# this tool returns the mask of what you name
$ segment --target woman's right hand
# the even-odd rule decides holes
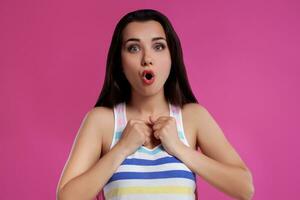
[[[151,135],[152,135],[152,131],[151,122],[147,122],[142,120],[134,119],[130,119],[132,120],[129,120],[124,129],[121,137],[117,145],[120,145],[125,152],[124,153],[128,156],[135,152],[139,147],[143,145],[147,145],[150,141]]]

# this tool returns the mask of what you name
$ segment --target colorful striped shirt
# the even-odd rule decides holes
[[[135,200],[139,199],[148,200],[164,200],[168,199],[177,200],[195,200],[196,180],[196,175],[180,160],[166,152],[161,144],[152,149],[142,146],[135,152],[127,157],[118,168],[103,188],[103,192],[105,200]],[[124,102],[114,106],[114,118],[115,116],[114,134],[110,149],[118,142],[127,123],[126,112],[126,103]],[[187,139],[186,139],[183,127],[181,108],[173,105],[169,103],[170,116],[174,117],[176,120],[178,135],[180,139],[184,144],[189,146]]]

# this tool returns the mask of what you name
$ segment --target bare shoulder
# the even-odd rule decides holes
[[[208,126],[213,121],[215,124],[216,126],[216,122],[215,122],[213,117],[207,109],[207,108],[202,105],[198,103],[187,103],[189,104],[185,104],[183,108],[183,112],[193,123],[196,127],[197,131],[197,135],[201,134],[205,134],[206,132],[204,131],[207,125]],[[210,123],[206,123],[209,121],[210,121]]]
[[[100,107],[95,107],[89,110],[87,114],[88,115],[95,119],[96,120],[100,118],[102,118],[101,122],[102,121],[104,120],[108,117],[113,114],[113,112],[111,108],[99,106]]]
[[[195,112],[199,113],[200,111],[201,113],[202,106],[197,103],[187,103],[189,104],[185,104],[182,109],[182,117],[185,135],[186,135],[188,142],[193,149],[197,149],[199,145],[197,145],[197,133],[199,117],[196,118],[195,116]]]
[[[203,152],[208,155],[213,153],[209,152],[213,143],[208,144],[210,139],[217,136],[218,134],[219,140],[221,136],[223,140],[224,143],[224,134],[219,126],[213,117],[210,113],[204,106],[197,103],[189,103],[184,106],[184,109],[187,114],[185,115],[188,115],[195,126],[196,132],[197,142]]]
[[[106,131],[104,130],[110,129],[112,124],[113,124],[113,111],[111,108],[103,107],[94,107],[86,114],[86,118],[99,130],[105,131],[101,133],[105,133]]]
[[[112,136],[114,129],[114,112],[112,108],[102,107],[94,107],[90,112],[92,113],[90,114],[93,119],[95,125],[98,130],[99,135],[100,133],[99,137],[101,137],[101,144],[100,144],[102,148],[101,153],[102,151],[102,155],[106,154],[109,150],[110,145],[112,140]]]
[[[207,112],[206,108],[198,103],[188,103],[184,105],[182,111],[183,118],[187,119],[185,120],[189,122],[190,122],[194,129],[195,128],[197,131],[199,127],[199,120],[202,121],[201,118],[205,117],[205,113]]]
[[[190,111],[202,112],[201,111],[203,112],[205,109],[205,107],[204,106],[199,104],[200,103],[188,103],[183,106],[183,110],[186,110],[188,114],[189,113],[191,115],[193,115],[193,112]]]

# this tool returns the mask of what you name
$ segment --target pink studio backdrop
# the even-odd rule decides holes
[[[59,178],[80,125],[84,116],[95,104],[103,84],[106,58],[112,34],[117,21],[127,12],[142,8],[152,8],[160,10],[167,15],[173,24],[181,40],[190,83],[199,103],[205,106],[215,118],[229,140],[253,173],[255,188],[255,200],[299,199],[299,138],[299,96],[300,8],[299,1],[152,1],[102,1],[47,0],[41,1],[1,0],[0,5],[0,87],[1,91],[0,177],[1,199],[55,199],[55,191]],[[231,199],[204,181],[199,177],[198,188],[200,199]]]

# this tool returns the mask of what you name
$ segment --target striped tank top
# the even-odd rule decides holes
[[[168,199],[177,200],[195,200],[196,184],[196,176],[185,164],[175,157],[167,153],[161,144],[152,149],[142,146],[135,152],[126,158],[114,173],[103,189],[103,193],[105,200],[151,200],[164,200]],[[124,102],[114,106],[114,118],[115,116],[114,133],[111,148],[118,142],[127,123],[126,112],[126,103]],[[174,117],[176,120],[178,135],[180,139],[185,145],[189,145],[185,136],[183,126],[182,119],[181,108],[173,105],[169,103],[170,116]]]

